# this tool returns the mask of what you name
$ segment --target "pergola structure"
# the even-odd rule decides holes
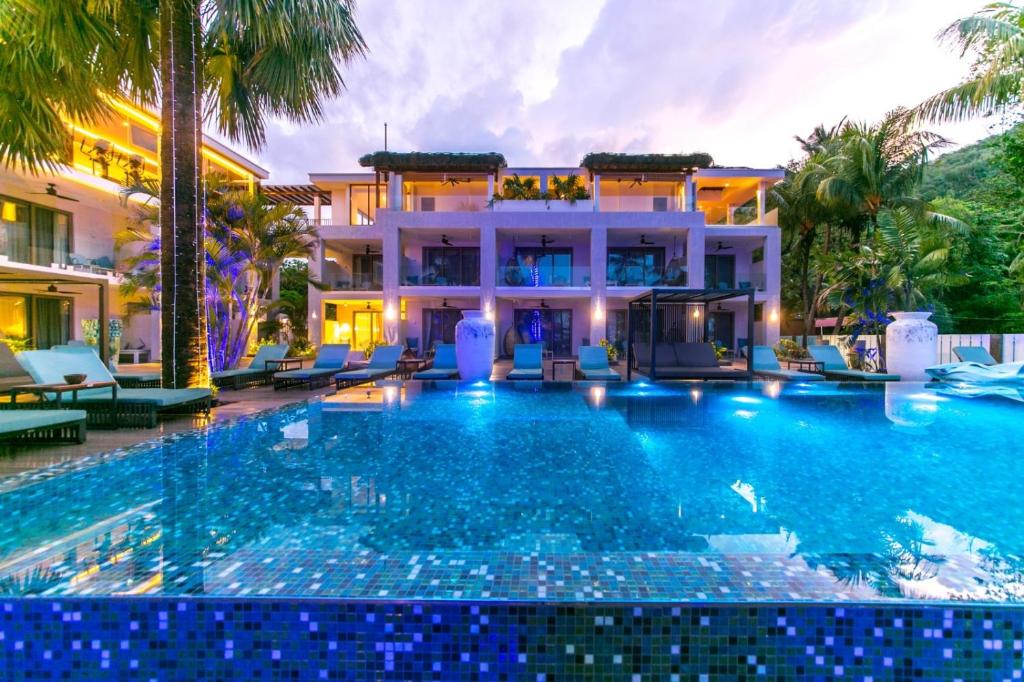
[[[747,306],[747,357],[746,378],[753,378],[753,356],[755,297],[755,289],[710,289],[654,288],[630,301],[628,305],[627,322],[627,380],[631,379],[635,358],[634,346],[647,343],[649,349],[650,367],[649,375],[652,380],[657,380],[657,359],[655,349],[659,343],[707,343],[706,312],[708,304],[746,298]]]
[[[21,276],[9,273],[0,273],[0,284],[31,284],[59,286],[63,285],[78,286],[96,286],[98,293],[98,351],[103,362],[107,363],[109,359],[108,329],[109,315],[107,308],[107,297],[109,284],[106,279],[76,278],[58,275],[49,277],[41,277],[34,275]]]

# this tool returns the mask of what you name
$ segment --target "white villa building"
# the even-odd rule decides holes
[[[141,181],[155,183],[158,177],[159,118],[154,113],[118,100],[109,101],[117,115],[96,125],[67,120],[67,153],[59,172],[33,175],[14,168],[0,168],[0,336],[28,339],[39,349],[84,337],[84,321],[121,317],[125,325],[121,345],[142,350],[139,360],[160,358],[159,312],[141,314],[124,321],[124,302],[119,291],[122,257],[115,249],[115,235],[125,229],[141,201],[159,202],[141,194],[125,196],[124,189]],[[207,135],[202,148],[204,172],[216,172],[250,187],[269,176],[267,171]]]
[[[509,355],[513,343],[540,342],[554,357],[575,355],[580,344],[625,343],[627,301],[654,287],[755,290],[754,343],[774,344],[779,338],[781,251],[775,211],[766,211],[766,191],[783,177],[783,170],[715,167],[707,155],[641,155],[589,154],[579,166],[508,168],[500,154],[377,153],[360,159],[368,173],[310,173],[311,185],[273,188],[294,201],[305,195],[319,224],[322,241],[310,271],[326,288],[310,288],[309,323],[312,343],[350,343],[356,351],[373,342],[400,342],[420,352],[439,342],[451,342],[463,309],[481,309],[496,322],[496,356]],[[747,301],[725,301],[693,313],[706,338],[734,351],[747,338]],[[530,182],[546,190],[570,175],[578,175],[590,199],[558,200],[492,199],[508,179]]]

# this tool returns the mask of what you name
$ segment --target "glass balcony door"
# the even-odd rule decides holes
[[[573,252],[571,248],[517,247],[515,251],[515,257],[522,280],[521,286],[571,286],[573,282],[572,271],[572,264]]]
[[[607,265],[607,283],[611,286],[654,286],[662,283],[665,259],[665,249],[660,247],[613,247],[608,250]]]
[[[422,284],[426,286],[479,286],[480,279],[480,247],[423,247],[422,252]]]
[[[352,289],[366,291],[370,290],[377,291],[382,290],[383,272],[383,262],[382,255],[376,254],[353,254],[353,276]]]
[[[356,350],[363,350],[372,341],[383,341],[383,335],[382,312],[378,311],[358,311],[353,313],[353,320],[352,347]]]
[[[730,289],[735,288],[735,255],[705,255],[705,288],[712,289]]]
[[[572,309],[562,309],[537,308],[535,309],[515,309],[514,314],[514,323],[519,340],[523,343],[539,343],[543,345],[544,349],[555,357],[569,357],[573,356],[572,339]]]
[[[455,343],[455,326],[463,316],[462,311],[454,308],[427,308],[422,310],[423,325],[424,349],[429,350],[439,343]]]
[[[54,263],[67,264],[70,258],[71,240],[71,220],[69,214],[22,202],[0,197],[0,252],[12,261],[47,266]]]

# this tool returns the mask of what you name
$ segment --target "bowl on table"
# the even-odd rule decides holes
[[[77,373],[75,374],[69,374],[62,376],[67,384],[80,384],[84,382],[86,378],[86,374]]]

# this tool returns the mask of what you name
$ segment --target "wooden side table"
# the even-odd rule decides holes
[[[576,367],[577,361],[574,359],[568,359],[564,358],[562,359],[556,359],[552,361],[552,373],[551,377],[552,381],[556,380],[557,372],[557,368],[561,365],[567,365],[571,367],[571,380],[575,380],[576,376]]]

